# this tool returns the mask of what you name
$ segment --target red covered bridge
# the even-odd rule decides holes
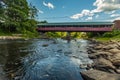
[[[114,24],[115,23],[109,22],[71,22],[67,23],[44,23],[38,24],[38,26],[37,30],[40,32],[54,32],[58,31],[65,32],[105,32],[112,31]]]

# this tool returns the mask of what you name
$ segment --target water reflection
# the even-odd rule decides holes
[[[74,64],[70,62],[69,58],[65,57],[49,57],[41,60],[37,59],[38,60],[33,61],[30,63],[27,62],[24,66],[24,75],[23,75],[19,78],[22,80],[29,80],[27,79],[32,80],[82,80],[82,79],[79,73],[78,72],[79,69],[74,65],[72,65]]]
[[[15,76],[15,73],[21,65],[21,59],[25,54],[20,53],[19,50],[20,52],[19,48],[27,45],[29,43],[25,43],[23,46],[24,41],[13,41],[3,40],[5,41],[0,41],[0,62],[1,68],[0,66],[1,70],[2,68],[0,76],[1,80],[7,80],[7,76],[10,80]]]
[[[80,64],[88,64],[92,62],[93,61],[89,60],[86,50],[86,48],[88,44],[88,42],[84,40],[78,40],[74,41],[74,40],[69,43],[68,44],[66,40],[59,39],[53,40],[42,40],[37,39],[39,40],[31,40],[25,41],[21,40],[7,41],[0,41],[0,65],[2,65],[1,69],[2,73],[0,79],[3,75],[3,73],[7,74],[3,77],[7,78],[6,77],[8,78],[8,80],[45,80],[82,80],[81,76],[78,72],[82,70],[79,67]],[[7,80],[6,78],[1,80]]]

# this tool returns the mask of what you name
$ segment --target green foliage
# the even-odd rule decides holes
[[[45,20],[43,21],[37,23],[49,23]]]
[[[72,32],[71,35],[72,38],[86,38],[87,37],[85,32]]]
[[[0,23],[4,23],[3,22],[5,19],[5,14],[4,16],[5,11],[3,10],[5,10],[3,1],[0,0]]]
[[[36,26],[37,22],[33,19],[30,19],[26,20],[26,21],[21,23],[21,27],[22,25],[23,27],[17,28],[21,30],[18,30],[24,32],[24,30],[27,30],[31,32],[35,32],[36,30],[37,24]]]
[[[114,30],[111,32],[106,32],[104,35],[103,33],[103,37],[113,37],[120,36],[120,30]]]
[[[88,38],[101,37],[102,37],[105,32],[88,32],[87,35]]]
[[[22,36],[25,38],[35,38],[39,36],[40,35],[36,32],[33,32],[35,33],[25,30]]]
[[[95,32],[88,32],[87,34],[88,38],[91,38],[96,36],[98,36],[93,33]]]
[[[36,29],[37,25],[37,21],[34,19],[37,14],[37,10],[34,5],[33,7],[31,3],[30,6],[28,4],[26,0],[2,0],[4,1],[0,1],[0,28],[1,32],[8,33],[18,33],[22,34],[21,33],[28,36],[30,33],[31,37],[32,35],[36,35],[37,34]],[[5,22],[2,22],[3,21]]]
[[[110,32],[105,32],[104,34],[97,36],[95,36],[95,35],[91,37],[90,35],[89,38],[94,38],[98,41],[107,42],[105,41],[115,40],[120,41],[120,30],[114,30]]]
[[[38,11],[35,6],[34,7],[31,3],[30,6],[30,13],[29,14],[31,19],[34,19],[37,15],[37,11]]]
[[[66,32],[48,32],[47,35],[48,37],[55,38],[62,38],[66,36]]]
[[[66,38],[67,34],[67,32],[47,32],[47,34],[46,35],[51,38]],[[79,32],[71,32],[70,34],[71,38],[86,38],[87,37],[85,33]]]

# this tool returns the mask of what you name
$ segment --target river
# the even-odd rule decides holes
[[[69,43],[65,40],[59,39],[34,39],[30,40],[0,40],[0,80],[83,80],[80,74],[80,71],[86,70],[84,68],[80,68],[80,64],[81,65],[91,64],[93,62],[88,58],[87,49],[88,44],[89,46],[89,41],[80,39],[75,40],[71,40]]]

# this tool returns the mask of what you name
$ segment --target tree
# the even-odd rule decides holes
[[[37,12],[38,12],[37,8],[30,3],[30,13],[29,14],[31,19],[33,19],[37,16]]]
[[[7,32],[14,32],[25,33],[27,31],[34,32],[37,24],[36,19],[35,21],[34,17],[37,13],[36,9],[37,10],[33,5],[32,7],[28,5],[27,1],[25,0],[4,0],[2,1],[5,5],[4,9],[3,6],[0,6],[0,10],[3,10],[1,11],[0,12],[4,13],[4,17],[5,15],[6,17],[4,24],[5,24],[3,29]],[[0,16],[2,15],[1,13]],[[32,18],[31,16],[32,13]]]
[[[6,32],[8,30],[10,32],[16,32],[21,29],[18,29],[23,26],[20,26],[22,21],[25,21],[29,16],[28,17],[29,12],[29,8],[27,4],[26,0],[4,0],[4,2],[6,5],[6,12],[5,13],[7,17],[6,24],[5,28],[6,26]]]
[[[44,21],[40,21],[39,23],[48,23],[45,19]]]
[[[4,4],[2,0],[0,2],[0,23],[4,22],[4,16],[5,18],[4,13]]]

